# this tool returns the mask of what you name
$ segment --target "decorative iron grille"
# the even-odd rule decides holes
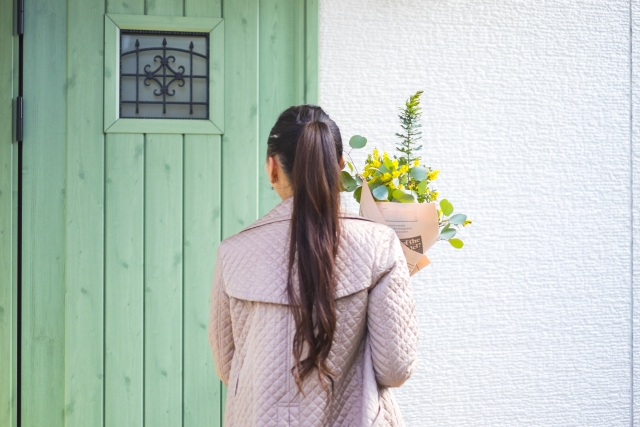
[[[121,34],[120,71],[120,117],[127,118],[194,119],[209,119],[209,33],[202,33],[123,30]]]

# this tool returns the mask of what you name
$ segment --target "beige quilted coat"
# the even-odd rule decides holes
[[[291,372],[293,364],[293,318],[287,305],[286,286],[290,218],[294,199],[288,197],[268,214],[241,232],[223,241],[219,248],[211,295],[209,338],[218,375],[228,387],[223,426],[403,426],[402,417],[389,387],[399,387],[410,377],[416,366],[417,324],[409,274],[398,238],[390,228],[343,212],[342,235],[337,261],[337,287],[336,292],[337,326],[328,366],[338,375],[333,393],[328,397],[314,373],[304,380],[304,396],[299,394]]]

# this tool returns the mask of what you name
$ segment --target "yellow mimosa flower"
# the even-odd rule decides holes
[[[427,178],[431,181],[435,180],[437,178],[438,174],[441,171],[437,170],[433,170],[435,171],[431,171],[428,175]]]
[[[382,176],[382,181],[386,181],[384,182],[391,180],[392,178],[390,173],[384,173]]]
[[[381,162],[377,159],[372,162],[372,166],[375,168],[377,168],[381,166]]]
[[[407,165],[403,165],[400,169],[400,173],[402,174],[407,173],[409,169]]]
[[[464,221],[462,225],[465,226],[472,223],[472,221],[468,219]]]
[[[420,162],[420,160],[419,159],[415,159],[413,166],[415,166],[413,167],[419,166]]]
[[[393,171],[392,173],[392,177],[395,178],[399,177],[400,173],[400,171]]]
[[[398,160],[393,160],[392,163],[393,169],[397,169],[399,165],[399,164]]]

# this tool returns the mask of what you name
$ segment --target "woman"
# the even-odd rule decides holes
[[[409,273],[399,240],[390,228],[342,211],[340,207],[340,172],[344,164],[341,134],[335,123],[317,106],[303,105],[289,108],[280,115],[269,136],[267,151],[267,172],[273,187],[282,200],[272,211],[238,234],[224,240],[219,247],[212,289],[209,336],[218,377],[228,386],[224,426],[402,426],[402,418],[389,388],[401,386],[410,376],[416,367],[417,326]]]

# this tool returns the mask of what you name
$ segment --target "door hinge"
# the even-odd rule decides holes
[[[17,3],[17,34],[19,35],[23,35],[24,33],[24,0],[18,0]]]
[[[16,104],[16,141],[21,142],[23,141],[24,113],[23,103],[23,96],[18,96]]]

